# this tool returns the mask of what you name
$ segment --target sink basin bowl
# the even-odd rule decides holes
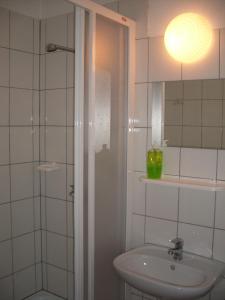
[[[167,253],[168,249],[159,246],[145,246],[127,252],[114,259],[113,263],[115,268],[118,273],[127,283],[140,290],[151,295],[165,299],[186,299],[190,300],[199,298],[209,292],[223,273],[225,268],[225,264],[222,263],[215,260],[209,259],[196,255],[184,252],[182,261],[176,261]]]

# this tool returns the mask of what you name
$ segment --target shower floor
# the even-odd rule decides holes
[[[49,293],[44,291],[41,291],[25,299],[28,300],[63,300],[62,298]]]

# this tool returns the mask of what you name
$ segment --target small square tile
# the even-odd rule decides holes
[[[202,146],[203,148],[220,149],[222,146],[222,127],[203,127],[202,130]]]
[[[12,246],[11,241],[0,242],[0,277],[5,277],[11,274],[12,272]]]
[[[10,201],[10,181],[9,170],[9,166],[0,166],[0,203],[6,203]]]
[[[223,230],[221,230],[215,229],[214,236],[214,240],[213,255],[214,259],[216,259],[225,262],[225,231]]]
[[[179,221],[204,226],[213,227],[214,217],[215,194],[214,192],[205,191],[188,189],[184,189],[186,188],[180,190],[179,213]]]
[[[17,200],[27,198],[32,198],[33,196],[33,164],[31,163],[27,163],[25,164],[12,165],[11,168],[11,187],[12,195],[11,193],[12,200]]]
[[[204,100],[209,99],[216,99],[218,100],[223,98],[223,80],[215,79],[217,80],[213,79],[215,80],[204,80],[202,81],[203,87],[203,93],[202,97]]]
[[[225,220],[224,216],[225,206],[225,192],[223,191],[219,191],[221,192],[217,192],[216,197],[216,204],[215,221],[215,227],[220,229],[224,229],[225,231]]]
[[[0,88],[1,102],[0,119],[0,126],[3,125],[9,125],[9,88],[1,87]]]
[[[12,88],[10,94],[11,98],[10,99],[10,121],[11,125],[32,125],[33,116],[32,113],[33,103],[33,98],[32,91],[30,90],[18,89]]]
[[[48,232],[47,233],[47,263],[66,269],[67,267],[67,238],[63,236]]]
[[[13,300],[13,277],[11,276],[8,277],[0,279],[0,283],[1,297],[5,300]]]
[[[148,80],[148,39],[141,39],[136,41],[136,64],[137,68],[136,73],[136,82],[147,82]]]
[[[33,161],[33,132],[32,127],[11,127],[10,134],[11,154],[11,162],[14,163],[20,163],[29,162]]]
[[[165,147],[163,150],[163,156],[164,154],[163,161],[163,165],[164,163],[163,169],[163,173],[167,175],[175,175],[175,176],[179,175],[179,171],[180,155],[180,148],[172,147]]]
[[[176,237],[177,227],[177,223],[175,222],[159,219],[151,218],[147,217],[146,219],[145,238],[145,242],[147,243],[151,243],[166,246],[170,246],[170,244],[169,240],[170,240]]]
[[[62,52],[58,52],[56,53],[51,53],[46,55],[46,88],[49,89],[62,88],[66,88],[66,53]]]
[[[168,146],[171,147],[181,147],[182,145],[182,126],[165,126],[164,129],[164,134],[165,140],[169,141],[168,142]]]
[[[9,50],[4,48],[0,48],[0,66],[1,64],[0,73],[0,85],[3,86],[8,87],[9,85]]]
[[[13,237],[15,237],[22,234],[30,232],[34,230],[34,219],[33,212],[34,214],[33,207],[33,199],[24,199],[26,200],[17,201],[12,203],[12,231]]]
[[[166,82],[165,83],[165,99],[168,100],[178,100],[183,98],[183,90],[185,82],[179,81],[168,81]]]
[[[63,90],[52,90],[46,91],[45,102],[46,100],[46,117],[45,115],[46,121],[46,125],[52,125],[65,126],[66,124],[66,100],[67,102],[66,94],[66,90],[62,89]]]
[[[62,165],[61,163],[59,171],[58,169],[57,172],[47,173],[46,176],[46,195],[53,198],[57,198],[61,199],[66,200],[67,189],[66,184],[66,165]]]
[[[178,236],[184,239],[184,250],[204,256],[209,257],[211,257],[212,253],[212,251],[213,229],[209,228],[191,225],[187,224],[179,223],[178,228]]]
[[[195,99],[201,100],[202,98],[202,81],[200,80],[185,80],[183,81],[184,87],[184,99],[188,99],[197,100]]]
[[[46,129],[46,161],[62,162],[66,163],[66,128],[64,127],[52,127],[48,126]]]
[[[220,100],[204,100],[202,104],[202,125],[205,126],[222,126],[222,101]]]
[[[201,148],[202,142],[202,132],[203,128],[202,127],[194,126],[183,126],[182,130],[182,146],[184,147],[197,148]]]
[[[29,268],[19,272],[15,273],[14,277],[15,287],[15,300],[19,300],[23,299],[28,296],[35,293],[35,267],[33,266]]]
[[[33,85],[33,55],[31,54],[18,51],[11,50],[10,53],[10,59],[11,57],[10,66],[10,82],[12,87],[14,87],[32,89]]]
[[[9,10],[6,9],[2,7],[0,9],[0,46],[5,47],[9,47]]]
[[[61,297],[62,297],[66,298],[67,282],[67,272],[61,269],[59,269],[53,266],[48,265],[47,268],[48,284],[48,288],[49,292],[51,292]]]
[[[49,43],[53,43],[58,44],[63,46],[67,46],[67,15],[65,14],[47,18],[46,21],[46,42]],[[56,29],[57,27],[57,31]]]
[[[182,110],[183,102],[179,100],[166,100],[165,103],[165,117],[164,122],[165,120],[165,125],[172,125],[176,126],[182,125]]]
[[[201,126],[201,101],[195,100],[185,100],[183,104],[183,125],[200,126]]]
[[[132,217],[132,229],[131,243],[131,247],[134,248],[138,246],[140,246],[144,244],[144,240],[145,228],[144,230],[145,222],[145,217],[143,216],[133,214]]]
[[[216,166],[217,154],[216,150],[198,149],[194,149],[182,148],[181,151],[181,176],[194,177],[202,178],[215,179],[216,177]]]
[[[10,238],[11,234],[11,219],[10,210],[10,206],[9,204],[5,204],[0,206],[0,241],[2,241]]]
[[[34,23],[32,18],[24,15],[12,12],[11,11],[10,22],[10,46],[11,48],[30,52],[33,52],[33,45],[34,37],[33,35]]]
[[[174,60],[167,52],[164,45],[164,41],[163,37],[154,37],[149,39],[149,80],[150,82],[155,81],[166,81],[181,80],[181,64]]]
[[[0,147],[0,164],[8,164],[9,162],[9,127],[0,127],[0,142],[1,140]]]
[[[137,127],[147,127],[148,101],[148,88],[146,83],[144,84],[136,84],[136,93],[134,117],[134,126]]]
[[[146,214],[149,216],[156,217],[164,219],[168,219],[172,220],[177,221],[178,205],[178,188],[162,186],[159,185],[149,184],[147,185],[146,204]]]
[[[30,233],[16,238],[13,241],[13,255],[14,271],[18,271],[27,267],[35,263],[34,248],[34,233]]]
[[[61,200],[46,198],[46,204],[47,224],[47,229],[50,231],[57,233],[66,235],[67,233],[66,211],[66,202]]]

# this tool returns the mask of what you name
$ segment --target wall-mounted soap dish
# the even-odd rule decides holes
[[[37,168],[39,171],[49,172],[56,171],[60,169],[60,165],[55,162],[49,162],[51,163],[47,163],[39,165]]]

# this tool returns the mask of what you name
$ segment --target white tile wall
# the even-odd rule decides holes
[[[146,206],[146,214],[149,216],[177,221],[178,209],[178,188],[169,187],[156,185],[152,184],[147,185]]]
[[[153,38],[150,38],[149,43],[149,82],[158,81],[179,80],[181,80],[181,64],[177,62],[169,56],[165,49],[163,37],[157,37]]]
[[[183,80],[194,79],[210,79],[219,78],[219,30],[214,30],[213,38],[213,42],[208,54],[201,60],[200,61],[193,64],[183,64],[182,69],[182,78]]]
[[[14,87],[32,89],[33,87],[33,55],[29,53],[19,52],[21,51],[10,50],[10,57],[11,61],[10,66],[10,81],[12,86]]]
[[[186,189],[184,188],[180,190],[179,205],[179,221],[182,222],[211,227],[215,226],[214,225],[214,215],[215,197],[215,193],[206,191]]]
[[[136,41],[136,82],[147,82],[148,80],[148,39],[141,39]]]
[[[10,17],[10,44],[11,48],[16,49],[22,50],[30,52],[33,52],[33,41],[34,37],[33,33],[34,27],[34,23],[33,19],[24,15],[19,14],[15,13],[12,13]]]
[[[49,291],[62,297],[66,297],[67,284],[66,275],[67,277],[67,272],[61,269],[48,265],[47,267],[48,285],[48,289]]]
[[[5,278],[0,280],[0,284],[1,296],[4,298],[2,299],[8,300],[12,300],[13,298],[13,277],[11,276]]]
[[[66,235],[67,230],[66,229],[67,225],[66,216],[66,203],[65,201],[48,198],[46,200],[46,204],[47,224],[47,229],[50,231],[57,233]]]
[[[9,88],[0,87],[1,102],[0,119],[0,125],[9,125]]]
[[[30,267],[30,268],[24,270],[20,272],[17,272],[14,277],[15,277],[15,300],[20,300],[34,293],[35,291],[35,269],[34,267]]]
[[[1,64],[0,73],[0,85],[3,86],[9,86],[9,50],[4,48],[0,48],[0,66]]]
[[[147,83],[145,84],[137,84],[136,87],[136,95],[135,108],[135,112],[134,117],[135,127],[147,127],[148,125],[148,85]]]
[[[211,257],[212,255],[213,232],[213,228],[209,228],[192,225],[187,224],[179,223],[178,230],[178,236],[184,239],[184,249],[187,251],[201,255],[208,257]]]
[[[47,241],[48,245],[47,250],[47,263],[66,269],[67,265],[67,238],[63,236],[56,234],[48,232],[47,233]]]
[[[0,8],[0,46],[5,47],[9,47],[9,11],[3,8]]]
[[[221,78],[225,78],[225,63],[223,57],[224,59],[225,53],[225,29],[221,29],[220,32],[220,76]]]
[[[11,241],[6,241],[1,243],[0,244],[0,258],[1,256],[0,265],[0,277],[5,277],[11,274],[12,272],[12,248]]]

